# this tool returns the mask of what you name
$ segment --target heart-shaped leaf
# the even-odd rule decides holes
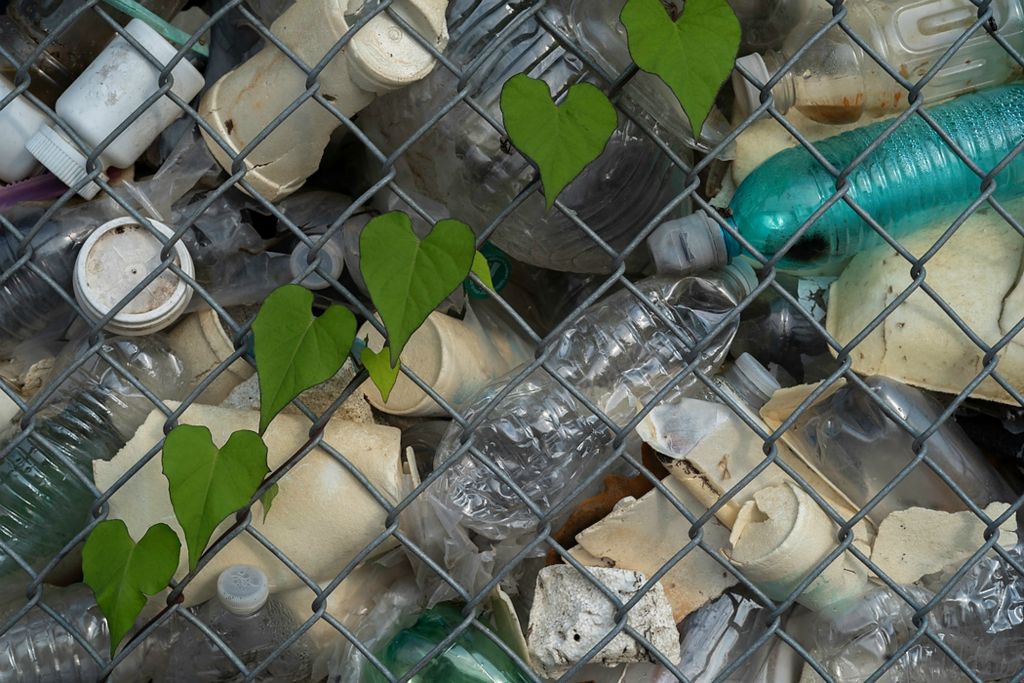
[[[97,603],[106,619],[110,635],[110,651],[112,657],[125,635],[131,629],[146,603],[146,595],[153,595],[166,588],[179,563],[180,542],[172,529],[162,522],[150,527],[137,544],[133,541],[124,522],[116,518],[99,523],[89,535],[82,552],[83,581],[94,591]]]
[[[216,528],[226,517],[247,505],[269,471],[267,460],[267,448],[260,435],[248,430],[240,430],[233,433],[223,447],[217,449],[207,426],[180,425],[169,433],[164,442],[162,460],[163,472],[168,481],[170,497],[175,514],[184,532],[188,555],[189,571],[193,570]]]
[[[487,288],[493,291],[494,287],[490,270],[490,266],[488,260],[480,251],[476,251],[474,257],[471,269],[471,272],[477,276]]]
[[[369,373],[371,379],[381,395],[383,402],[387,402],[398,376],[400,363],[393,367],[389,361],[389,350],[386,346],[379,352],[374,352],[368,347],[364,347],[360,354],[360,360]]]
[[[444,299],[464,281],[470,271],[475,252],[475,237],[469,226],[455,219],[440,220],[422,241],[413,232],[411,220],[405,213],[395,211],[376,217],[365,226],[360,237],[360,268],[372,300],[387,331],[392,366],[396,365],[402,351],[412,334]]]
[[[674,23],[660,0],[628,0],[621,13],[621,21],[627,30],[629,52],[640,69],[658,76],[671,88],[688,116],[694,135],[698,136],[720,88],[732,71],[741,36],[741,25],[726,0],[687,0],[681,17]]]
[[[507,80],[502,89],[500,104],[505,128],[510,139],[517,149],[536,164],[540,173],[548,208],[552,206],[557,196],[587,165],[601,154],[617,125],[617,113],[605,95],[592,84],[582,83],[571,86],[561,104],[556,106],[546,82],[518,74]]]
[[[305,288],[295,285],[285,285],[272,292],[263,303],[252,326],[260,392],[260,434],[264,432],[271,421],[290,401],[303,391],[329,379],[335,375],[347,357],[356,333],[356,321],[351,312],[344,307],[332,305],[317,319],[312,314],[313,294]]]
[[[260,499],[263,510],[263,521],[265,522],[274,500],[279,492],[279,485],[275,482],[263,494]]]

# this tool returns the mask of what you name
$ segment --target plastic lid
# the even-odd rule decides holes
[[[749,261],[742,257],[736,259],[729,265],[724,268],[738,280],[744,290],[743,296],[749,295],[758,285],[758,279],[755,271]]]
[[[83,246],[76,260],[73,283],[76,299],[88,315],[95,319],[102,318],[161,264],[160,253],[164,245],[150,230],[129,216],[107,222],[92,233]],[[113,317],[105,328],[119,334],[138,336],[150,334],[167,327],[183,314],[192,296],[192,288],[169,269],[165,269]],[[179,267],[191,277],[195,274],[192,259],[184,244],[179,240],[173,247]],[[151,219],[152,227],[169,238],[174,234],[168,226]]]
[[[745,78],[737,69],[733,69],[732,81],[736,105],[741,115],[745,116],[760,106],[761,90]],[[742,67],[752,76],[763,84],[771,78],[771,74],[762,55],[755,53],[738,58],[735,65]]]
[[[26,145],[28,151],[51,172],[69,187],[73,187],[84,181],[88,175],[86,168],[87,158],[78,147],[57,130],[48,125],[44,125],[31,137]],[[80,196],[88,200],[93,198],[102,189],[94,182],[89,182],[76,191]],[[105,181],[108,176],[101,174]]]
[[[757,359],[748,353],[744,353],[734,360],[734,367],[752,384],[764,397],[766,403],[775,392],[781,389],[781,385],[775,378]]]
[[[218,599],[229,612],[241,616],[248,616],[260,610],[268,600],[269,594],[268,578],[259,568],[248,565],[234,565],[224,570],[219,576],[217,582],[217,591]]]
[[[30,176],[38,167],[37,159],[26,149],[27,143],[40,127],[48,124],[49,119],[25,98],[18,95],[0,110],[0,181],[11,183],[22,180]],[[0,75],[0,101],[14,90],[14,84]]]
[[[665,275],[683,275],[723,266],[729,263],[728,249],[721,227],[708,215],[701,210],[686,217],[667,222],[658,227],[646,240],[658,273]]]
[[[369,92],[378,93],[392,91],[424,78],[433,68],[436,61],[433,55],[425,49],[385,12],[374,17],[352,38],[348,52],[349,74],[356,85]],[[412,10],[414,15],[402,17],[425,39],[444,34],[444,28],[432,26],[430,18],[418,12],[416,7],[405,5],[404,9]],[[437,46],[443,48],[443,42]]]
[[[318,270],[328,272],[332,280],[337,280],[342,274],[344,267],[344,249],[340,242],[340,231],[336,237],[328,240],[318,252],[319,259]],[[312,249],[301,241],[293,250],[290,257],[290,266],[293,277],[300,277],[309,268],[309,256]],[[323,289],[330,286],[330,282],[314,271],[304,278],[300,284],[304,287],[314,290]],[[316,243],[321,239],[321,235],[309,235],[310,240]]]

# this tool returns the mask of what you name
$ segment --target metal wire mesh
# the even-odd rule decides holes
[[[43,608],[108,674],[164,623],[176,616],[188,620],[238,668],[240,679],[257,681],[275,659],[316,624],[327,624],[391,680],[397,680],[346,625],[326,611],[326,601],[360,563],[383,544],[394,542],[432,568],[465,603],[463,623],[400,680],[410,679],[469,628],[478,628],[534,680],[540,680],[480,616],[492,588],[512,575],[533,550],[553,548],[561,559],[589,578],[616,607],[616,626],[563,677],[568,680],[620,632],[639,640],[678,681],[687,679],[666,654],[658,652],[626,619],[627,612],[680,560],[690,553],[706,552],[768,611],[767,626],[749,652],[726,668],[719,681],[737,672],[758,649],[782,640],[827,681],[830,676],[802,645],[784,629],[784,619],[798,596],[836,557],[849,552],[912,606],[916,631],[871,679],[877,679],[916,643],[929,642],[957,664],[970,680],[980,680],[937,633],[927,616],[939,600],[987,554],[996,553],[1019,572],[1024,571],[998,543],[998,527],[1024,504],[1023,496],[997,519],[991,519],[928,458],[927,441],[983,380],[990,377],[1024,407],[1024,397],[999,371],[998,355],[1024,326],[1024,318],[994,345],[984,341],[927,281],[927,264],[970,215],[989,206],[1023,236],[1024,231],[1011,212],[994,197],[996,175],[1024,146],[1024,139],[997,169],[977,168],[923,108],[920,91],[971,35],[986,31],[1024,69],[1022,58],[992,27],[992,3],[977,0],[977,19],[931,70],[915,82],[902,75],[846,24],[847,6],[840,0],[827,0],[831,17],[767,84],[742,74],[762,90],[761,105],[709,151],[690,164],[654,134],[648,121],[624,104],[623,89],[638,73],[636,66],[611,74],[544,14],[545,0],[522,2],[516,22],[534,22],[555,37],[560,49],[573,56],[607,92],[623,116],[643,130],[682,173],[675,200],[634,234],[625,249],[614,249],[561,201],[554,206],[610,258],[609,274],[556,328],[542,336],[499,294],[496,299],[536,347],[535,359],[511,377],[509,389],[541,367],[614,433],[614,456],[573,486],[578,495],[593,488],[607,472],[624,464],[644,474],[692,525],[689,542],[625,604],[553,538],[553,521],[579,501],[575,494],[553,509],[542,510],[498,467],[492,474],[521,497],[538,521],[535,538],[480,591],[466,590],[398,527],[401,514],[445,469],[470,456],[489,466],[472,435],[487,411],[468,419],[407,367],[402,371],[448,412],[467,434],[461,449],[432,473],[405,500],[392,504],[346,457],[323,440],[323,428],[341,404],[358,391],[367,374],[362,370],[322,415],[297,402],[309,422],[309,441],[275,472],[253,501],[317,447],[327,452],[363,484],[388,516],[380,535],[323,587],[252,526],[251,510],[239,513],[230,529],[215,540],[202,564],[174,587],[163,609],[112,662],[90,646],[84,634],[42,599],[42,583],[108,514],[108,498],[142,466],[131,469],[110,491],[98,491],[91,478],[37,432],[37,416],[65,381],[92,356],[101,355],[166,415],[165,434],[175,426],[184,411],[238,358],[253,363],[248,344],[252,319],[237,319],[173,260],[172,248],[203,213],[236,183],[285,229],[313,249],[307,271],[331,279],[319,263],[319,252],[347,220],[367,207],[379,191],[390,190],[427,222],[440,220],[397,180],[395,165],[411,145],[459,105],[467,106],[504,136],[502,126],[475,97],[474,71],[496,54],[506,33],[498,32],[466,68],[453,63],[424,36],[417,40],[459,84],[453,99],[429,103],[433,113],[411,139],[388,154],[361,130],[359,117],[348,118],[321,91],[319,77],[332,58],[375,16],[384,12],[411,34],[419,36],[388,0],[370,3],[357,14],[349,31],[318,64],[305,64],[243,0],[208,2],[209,19],[191,36],[193,44],[221,21],[243,21],[308,74],[305,92],[234,158],[231,170],[169,237],[158,236],[165,244],[162,263],[101,320],[89,321],[71,293],[34,263],[32,241],[56,211],[73,200],[75,187],[67,191],[26,231],[0,213],[0,234],[18,241],[18,260],[0,275],[0,284],[22,270],[44,279],[85,324],[83,350],[28,402],[1,383],[0,387],[24,412],[20,432],[0,453],[3,458],[26,442],[59,458],[97,496],[91,523],[41,569],[17,559],[29,582],[23,605],[6,616],[0,630],[7,631],[35,607]],[[904,259],[914,281],[847,344],[840,343],[806,312],[809,322],[826,341],[837,359],[833,373],[779,428],[770,433],[744,418],[764,442],[766,460],[707,511],[689,510],[631,452],[626,437],[670,389],[691,374],[743,418],[742,410],[697,367],[701,346],[693,350],[688,367],[628,424],[618,424],[553,370],[549,361],[555,340],[585,308],[613,288],[622,287],[642,298],[625,263],[660,223],[686,201],[717,216],[723,228],[734,233],[701,191],[707,176],[739,134],[764,115],[775,119],[835,177],[836,190],[829,201],[776,255],[762,257],[739,234],[733,234],[760,262],[759,285],[718,327],[723,330],[762,293],[771,290],[803,311],[796,299],[776,280],[775,265],[828,206],[844,201]],[[817,396],[841,378],[856,386],[914,437],[914,458],[887,487],[851,519],[846,519],[795,471],[778,458],[777,442]],[[831,30],[842,30],[907,93],[908,108],[847,168],[833,168],[775,106],[770,91],[813,43]],[[877,398],[852,370],[851,352],[915,291],[924,292],[985,355],[980,372],[949,404],[939,421],[917,432]],[[850,198],[849,174],[911,116],[923,119],[978,176],[978,198],[955,219],[933,248],[918,259]],[[246,181],[245,157],[303,103],[310,99],[334,115],[349,136],[349,144],[362,148],[380,164],[383,172],[319,238],[313,239]],[[854,544],[854,528],[886,494],[916,468],[932,468],[984,523],[986,540],[928,604],[921,604],[891,579]],[[784,601],[771,600],[705,538],[705,527],[727,501],[769,465],[781,467],[838,526],[838,544]],[[165,405],[104,349],[104,326],[137,294],[168,269],[186,282],[219,316],[237,348],[173,410]],[[315,595],[305,622],[266,659],[250,669],[206,624],[179,604],[194,575],[233,539],[246,534],[287,565]],[[102,151],[150,105],[165,95],[184,111],[184,116],[231,153],[231,148],[200,115],[195,106],[173,94],[171,72],[192,45],[181,46],[175,59],[162,68],[97,0],[87,0],[42,42],[35,58],[83,13],[95,13],[161,70],[160,89],[94,149],[32,92],[29,63],[18,64],[15,90],[0,101],[0,109],[22,96],[51,115],[62,131],[88,151],[89,178],[143,226],[151,223],[121,186],[101,175],[98,160]],[[507,208],[478,230],[478,247],[491,238],[511,212],[541,189],[537,178]],[[359,294],[333,278],[328,294],[367,319],[374,320]],[[162,443],[154,443],[144,461],[157,457]],[[14,57],[0,44],[0,56],[14,63]],[[16,555],[3,538],[0,546],[6,554]],[[645,302],[653,314],[661,315],[654,302]],[[316,543],[316,529],[308,529],[310,543]],[[1024,680],[1024,665],[1013,679]]]

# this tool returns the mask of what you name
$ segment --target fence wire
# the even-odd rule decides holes
[[[2,458],[23,447],[36,448],[55,457],[96,496],[90,523],[41,568],[18,556],[8,535],[0,534],[0,550],[17,560],[28,586],[22,602],[2,620],[0,631],[8,632],[34,608],[42,609],[77,641],[106,677],[170,619],[184,619],[220,649],[239,671],[239,680],[259,680],[287,649],[314,626],[326,625],[390,680],[409,680],[468,629],[477,629],[521,667],[526,678],[541,680],[482,618],[492,588],[515,578],[528,558],[548,549],[583,575],[616,607],[615,627],[561,678],[568,681],[619,633],[628,634],[650,650],[659,664],[679,681],[687,680],[669,653],[660,653],[627,621],[626,614],[673,566],[692,553],[706,553],[767,611],[766,626],[746,653],[727,667],[716,680],[727,680],[757,653],[776,644],[791,649],[826,681],[830,674],[784,625],[798,595],[833,561],[848,552],[911,605],[916,630],[871,679],[882,677],[914,644],[929,643],[955,662],[969,680],[981,680],[946,643],[927,616],[939,600],[985,556],[995,553],[1023,575],[1013,556],[997,543],[999,525],[1017,513],[1024,496],[997,519],[989,518],[928,456],[927,440],[945,423],[984,379],[991,378],[1024,407],[1021,391],[1000,373],[998,355],[1024,326],[1023,319],[995,343],[986,343],[927,281],[928,263],[964,222],[977,211],[988,206],[1023,236],[1024,228],[994,196],[996,174],[1024,147],[1023,140],[996,169],[976,168],[922,104],[921,90],[970,36],[986,32],[1024,69],[1022,57],[993,28],[993,3],[976,0],[977,18],[940,61],[916,81],[897,71],[846,23],[850,1],[816,0],[826,12],[819,31],[765,84],[740,67],[743,76],[761,90],[760,106],[692,162],[657,135],[656,122],[641,114],[624,94],[639,72],[634,64],[619,72],[611,71],[545,13],[552,0],[507,2],[512,23],[492,32],[478,51],[460,63],[436,48],[431,36],[420,36],[390,0],[371,1],[348,18],[352,27],[317,64],[307,64],[275,35],[259,10],[275,4],[225,0],[197,3],[209,16],[166,67],[150,55],[99,0],[86,0],[43,40],[28,62],[19,63],[7,46],[0,44],[0,57],[14,65],[15,90],[0,100],[0,110],[22,96],[48,114],[69,137],[88,151],[88,180],[96,183],[128,214],[165,243],[161,264],[100,321],[88,318],[71,291],[35,264],[33,242],[57,211],[75,201],[75,187],[65,192],[27,228],[0,211],[0,233],[18,242],[15,262],[0,275],[0,285],[25,271],[44,281],[77,316],[78,354],[27,400],[2,383],[0,387],[23,411],[19,432],[0,452]],[[322,413],[296,399],[295,405],[309,421],[308,442],[274,472],[254,500],[317,448],[327,453],[360,482],[387,517],[381,533],[329,581],[310,576],[254,527],[251,509],[238,514],[230,528],[214,540],[199,566],[174,586],[161,609],[112,661],[91,646],[86,634],[43,599],[43,585],[64,559],[74,555],[94,527],[108,517],[110,497],[161,451],[162,440],[109,490],[103,491],[40,430],[40,412],[58,398],[61,385],[91,359],[102,358],[165,414],[164,435],[176,426],[185,410],[239,358],[251,365],[251,311],[238,318],[177,264],[172,250],[213,204],[233,187],[239,187],[288,234],[310,247],[310,260],[303,276],[315,273],[331,281],[317,301],[333,300],[349,306],[361,319],[375,320],[365,298],[343,278],[334,278],[320,260],[321,251],[349,219],[369,209],[374,199],[388,191],[430,224],[446,216],[417,199],[415,188],[404,187],[395,168],[411,148],[458,107],[469,108],[505,140],[505,132],[488,103],[480,100],[486,66],[501,58],[516,27],[531,24],[552,37],[554,55],[575,59],[586,79],[601,86],[620,112],[680,174],[674,198],[618,247],[608,243],[562,200],[553,207],[608,260],[591,293],[548,332],[538,331],[500,293],[493,297],[535,347],[534,359],[512,377],[508,389],[475,415],[463,415],[406,366],[401,371],[434,400],[465,430],[460,450],[432,471],[403,501],[391,502],[339,451],[324,440],[324,427],[342,404],[358,392],[368,373],[361,369]],[[560,336],[587,307],[612,289],[623,288],[644,299],[628,263],[659,224],[688,204],[709,212],[759,261],[758,285],[690,354],[686,368],[627,424],[618,424],[553,369],[550,357]],[[509,390],[541,368],[610,430],[615,454],[577,483],[561,504],[545,511],[500,468],[490,464],[473,432]],[[773,432],[763,432],[699,367],[700,351],[765,292],[775,292],[801,313],[832,350],[836,364],[819,389]],[[836,510],[803,478],[778,458],[778,440],[807,409],[813,399],[842,379],[856,387],[914,438],[914,457],[885,489],[849,520]],[[775,265],[830,205],[845,202],[904,259],[913,281],[849,343],[840,343],[776,279]],[[771,91],[815,42],[836,29],[843,32],[905,91],[909,105],[848,167],[834,168],[775,106]],[[765,461],[705,511],[690,510],[641,462],[626,437],[672,388],[692,376],[744,419],[764,442]],[[835,178],[835,194],[776,255],[761,255],[727,224],[704,190],[737,137],[758,119],[773,118]],[[517,494],[538,519],[534,539],[479,591],[463,586],[399,527],[402,515],[444,471],[471,457]],[[916,257],[850,197],[849,173],[912,116],[925,121],[978,176],[978,197],[922,257]],[[591,492],[605,474],[622,468],[642,473],[691,525],[690,540],[626,603],[606,587],[555,538],[555,521]],[[852,370],[851,353],[895,310],[918,290],[928,296],[983,353],[982,367],[933,424],[918,432],[872,392]],[[856,545],[854,527],[900,482],[921,467],[933,468],[984,524],[986,540],[928,604],[923,604],[891,579]],[[771,600],[705,537],[706,526],[729,500],[768,466],[781,467],[838,526],[837,545],[785,600]],[[464,604],[462,623],[404,676],[393,675],[346,623],[327,611],[327,601],[363,560],[392,543],[435,573]],[[360,29],[384,12],[436,59],[436,69],[450,72],[457,86],[451,98],[431,102],[422,126],[392,150],[382,149],[362,130],[360,116],[346,117],[321,89],[320,74]],[[377,161],[381,173],[319,237],[312,237],[247,181],[246,157],[304,103],[310,100],[330,112],[347,135],[345,144]],[[158,276],[169,271],[182,280],[219,316],[236,349],[174,409],[164,404],[103,345],[111,336],[103,327]],[[100,144],[92,148],[32,90],[32,62],[84,14],[96,14],[161,71],[160,88]],[[265,44],[275,46],[308,76],[305,91],[238,154],[199,113],[197,101],[185,102],[171,91],[173,67],[222,23],[249,26]],[[316,598],[291,638],[251,669],[203,620],[182,607],[181,598],[198,572],[233,539],[247,536],[285,564]],[[162,96],[182,109],[185,119],[233,156],[231,168],[168,237],[157,232],[124,185],[101,174],[100,155],[113,140]],[[537,177],[486,225],[476,225],[478,248],[494,237],[511,214],[542,191]],[[643,304],[685,338],[653,301]],[[318,529],[309,528],[307,542],[316,543]],[[1023,665],[1013,680],[1024,680]],[[450,26],[461,19],[448,13]]]

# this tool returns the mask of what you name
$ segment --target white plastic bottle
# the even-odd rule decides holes
[[[246,180],[269,201],[277,201],[296,191],[317,169],[332,132],[343,123],[338,117],[311,97],[289,113],[281,123],[272,126],[309,87],[310,76],[274,45],[268,45],[258,54],[221,78],[203,97],[200,112],[229,150],[203,129],[203,135],[213,155],[224,168],[230,171],[238,154],[272,125],[270,134],[245,156]],[[435,58],[385,12],[376,15],[335,54],[318,75],[319,94],[345,116],[352,117],[380,95],[424,78],[434,68]],[[364,3],[360,0],[298,0],[271,25],[271,31],[310,68],[315,68],[347,33],[354,15]],[[397,0],[390,7],[439,51],[445,48],[448,38],[444,15],[448,0]]]
[[[882,116],[906,109],[908,92],[837,25],[806,49],[772,91],[775,109],[783,113],[793,107],[809,118],[824,123],[851,123],[865,116]],[[890,67],[911,83],[917,82],[978,19],[978,7],[969,0],[912,0],[904,3],[887,0],[860,0],[844,4],[847,13],[844,23],[884,59]],[[983,29],[977,29],[921,90],[925,102],[936,102],[1010,81],[1021,71],[1013,57]],[[811,38],[824,21],[813,20],[792,31],[780,51],[744,56],[737,62],[764,83]],[[992,0],[992,25],[998,28],[998,35],[1018,50],[1024,48],[1024,9],[1020,0]],[[760,92],[737,72],[733,79],[739,106],[749,111],[760,105]]]
[[[24,97],[20,95],[15,97],[0,109],[0,181],[11,183],[25,179],[38,168],[38,162],[26,149],[27,142],[40,128],[48,122],[48,118]],[[0,104],[14,89],[14,85],[7,79],[0,75]]]
[[[124,29],[148,51],[149,55],[141,53],[120,35],[115,37],[105,49],[59,98],[55,109],[60,118],[78,134],[91,149],[83,151],[55,126],[43,126],[28,142],[28,150],[48,169],[86,199],[92,199],[100,189],[94,181],[82,185],[87,175],[87,158],[89,153],[127,120],[138,115],[131,124],[102,150],[99,159],[101,167],[128,168],[167,126],[183,114],[183,110],[165,95],[146,107],[147,100],[160,89],[160,70],[152,59],[165,67],[179,51],[140,19],[133,19]],[[185,59],[180,59],[171,71],[171,91],[186,102],[199,93],[205,83],[202,74]]]

